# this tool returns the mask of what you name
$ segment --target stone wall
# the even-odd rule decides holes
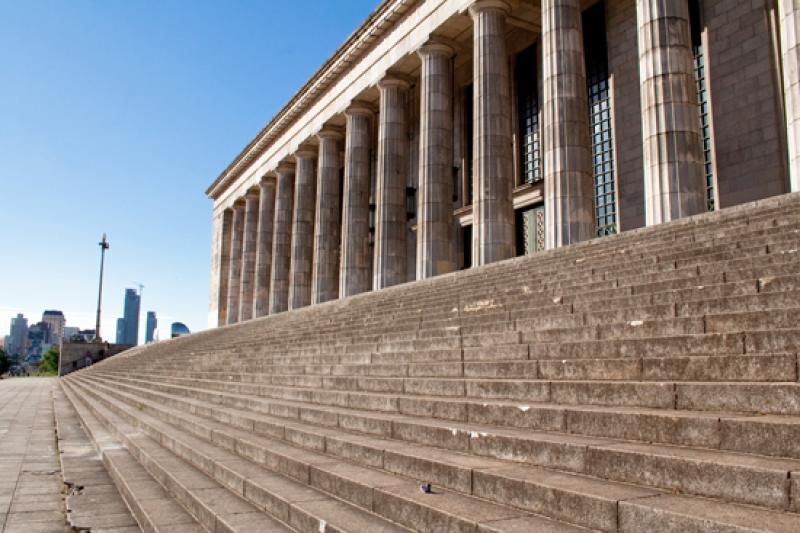
[[[132,345],[122,344],[98,343],[65,343],[61,344],[60,350],[59,369],[59,375],[65,375],[115,355],[132,347]]]
[[[706,0],[701,3],[707,34],[707,58],[713,128],[720,207],[727,207],[778,194],[788,191],[782,100],[779,72],[777,66],[775,35],[770,21],[773,16],[772,2],[765,0],[732,3],[728,0]]]

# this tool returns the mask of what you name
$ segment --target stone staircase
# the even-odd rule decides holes
[[[60,381],[91,433],[114,439],[126,450],[111,473],[138,519],[172,505],[186,530],[231,531],[385,531],[544,532],[557,531],[690,532],[800,531],[800,194],[792,194],[597,240],[133,349]],[[150,521],[146,531],[179,531]],[[157,499],[136,496],[152,489]],[[432,494],[420,489],[430,482]]]

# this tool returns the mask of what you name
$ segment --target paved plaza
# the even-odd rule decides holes
[[[53,392],[58,386],[55,378],[21,378],[0,381],[0,530],[6,533],[62,532],[66,530],[65,512],[62,491],[63,486],[56,442],[53,403]]]

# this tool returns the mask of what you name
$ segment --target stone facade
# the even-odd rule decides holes
[[[800,188],[800,88],[797,2],[792,0],[602,0],[596,3],[573,0],[442,0],[386,0],[206,191],[214,202],[209,322],[221,325],[366,292],[508,258],[783,193]]]

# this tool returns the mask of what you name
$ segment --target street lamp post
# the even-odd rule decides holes
[[[97,308],[96,320],[95,339],[96,342],[101,342],[102,340],[100,332],[101,314],[101,306],[102,294],[103,280],[104,258],[105,252],[110,246],[105,233],[104,233],[101,240],[98,244],[101,248],[101,258],[99,280],[99,284]]]

